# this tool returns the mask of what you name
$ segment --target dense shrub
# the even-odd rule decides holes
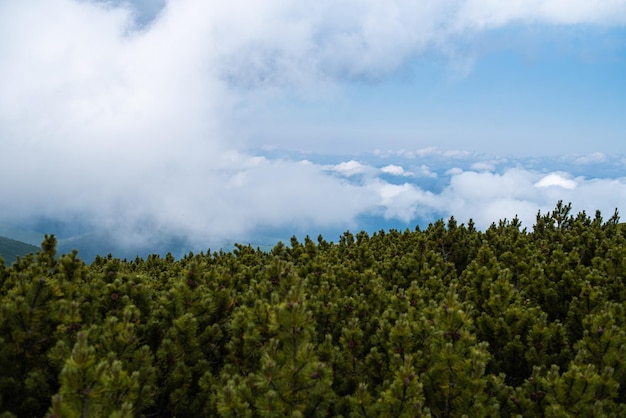
[[[38,254],[22,258],[9,267],[0,266],[0,415],[5,416],[146,416],[262,416],[409,416],[626,416],[626,231],[616,214],[605,222],[600,216],[570,215],[571,206],[559,203],[553,213],[541,214],[530,232],[517,219],[501,221],[482,232],[451,219],[434,223],[424,230],[345,233],[336,242],[291,239],[289,247],[280,243],[269,253],[238,244],[233,252],[190,254],[180,260],[155,255],[130,262],[101,256],[88,266],[74,253],[57,256],[55,238],[47,236]]]

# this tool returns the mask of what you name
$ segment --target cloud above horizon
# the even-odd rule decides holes
[[[255,3],[234,0],[227,3],[196,0],[167,1],[159,11],[143,2],[56,0],[0,3],[0,194],[12,205],[3,207],[0,222],[20,222],[37,217],[74,221],[125,234],[132,244],[159,235],[185,235],[195,242],[206,240],[244,239],[257,228],[355,228],[361,215],[408,222],[452,213],[460,219],[474,218],[479,226],[516,214],[531,224],[538,208],[549,210],[558,199],[575,202],[575,208],[594,210],[588,204],[602,202],[606,211],[624,204],[624,179],[575,177],[565,172],[507,167],[466,150],[415,148],[377,165],[366,157],[342,158],[330,164],[300,155],[273,158],[258,151],[265,143],[256,141],[255,127],[276,110],[276,104],[291,100],[322,107],[331,102],[347,102],[345,83],[382,83],[407,69],[413,60],[434,55],[465,75],[484,51],[481,33],[517,25],[577,25],[609,27],[626,25],[626,1],[530,1],[363,1],[302,3],[286,0],[266,0]],[[578,165],[606,163],[607,155],[599,152],[576,156]],[[439,170],[429,166],[429,157],[444,159],[451,166]],[[440,181],[440,190],[432,191],[419,181]],[[288,138],[296,143],[308,128],[301,127]],[[465,168],[449,171],[459,161],[469,161]],[[330,141],[329,153],[340,147],[339,141]],[[347,139],[341,143],[350,148],[355,140]]]

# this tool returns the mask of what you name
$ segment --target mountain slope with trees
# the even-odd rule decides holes
[[[552,213],[539,214],[530,232],[515,219],[498,221],[485,231],[477,231],[470,219],[467,225],[440,220],[421,230],[344,233],[335,244],[322,237],[279,243],[269,252],[238,244],[232,252],[190,254],[177,261],[171,255],[126,261],[101,256],[88,266],[73,253],[56,256],[56,238],[47,236],[39,253],[0,270],[0,413],[4,416],[218,416],[227,417],[342,416],[346,417],[577,416],[626,416],[626,232],[616,213],[606,221],[601,215],[571,214],[571,206],[560,202]]]
[[[3,259],[5,264],[10,264],[14,262],[18,257],[22,257],[30,253],[35,253],[39,251],[39,247],[16,240],[1,236],[0,237],[0,258]]]

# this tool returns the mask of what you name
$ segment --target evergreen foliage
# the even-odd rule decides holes
[[[413,231],[345,232],[337,242],[292,238],[288,246],[280,243],[267,252],[237,243],[233,252],[191,253],[180,260],[156,255],[131,261],[99,256],[88,266],[74,253],[56,256],[56,238],[47,235],[38,254],[24,256],[8,267],[0,264],[0,416],[82,417],[87,416],[131,417],[204,416],[241,417],[463,417],[626,416],[626,231],[616,212],[605,222],[599,212],[592,218],[583,212],[573,216],[571,206],[559,202],[552,213],[539,214],[530,232],[516,219],[499,221],[483,232],[450,218]]]

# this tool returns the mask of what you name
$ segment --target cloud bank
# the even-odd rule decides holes
[[[144,3],[64,0],[35,0],[0,3],[0,193],[4,202],[0,221],[18,223],[39,217],[79,223],[115,232],[129,241],[146,241],[157,235],[183,235],[200,244],[209,240],[244,239],[258,227],[356,227],[359,216],[372,215],[408,222],[437,214],[453,214],[461,219],[473,217],[479,225],[516,214],[530,222],[539,208],[550,209],[558,199],[580,202],[579,209],[602,201],[605,210],[624,205],[625,180],[572,178],[561,172],[547,174],[516,168],[497,173],[489,163],[450,172],[432,170],[425,159],[413,167],[403,167],[394,161],[378,166],[354,159],[321,164],[297,158],[274,159],[254,154],[246,134],[255,128],[246,125],[246,115],[262,111],[266,99],[291,93],[315,100],[316,95],[341,95],[341,83],[347,80],[378,80],[394,74],[418,55],[435,52],[452,60],[467,46],[458,39],[511,24],[620,25],[626,24],[626,1],[468,1],[322,1],[308,3],[280,0],[257,2],[188,0],[168,1],[153,19],[137,23]],[[447,182],[437,191],[429,191],[418,182],[425,178]],[[582,157],[579,163],[603,161],[598,154]],[[439,150],[414,151],[411,157],[424,157]],[[468,155],[440,152],[451,160]]]

